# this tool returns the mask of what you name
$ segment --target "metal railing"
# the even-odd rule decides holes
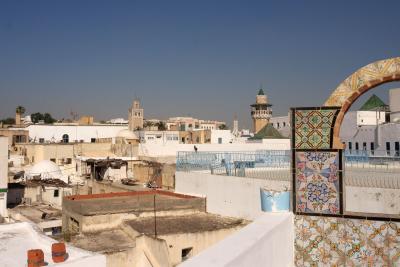
[[[283,180],[290,180],[290,150],[261,150],[259,151],[250,151],[246,152],[242,151],[238,152],[178,152],[176,170],[178,171],[191,172],[195,171],[221,175],[266,179]]]
[[[291,155],[291,150],[280,150],[276,151],[264,150],[259,151],[245,152],[178,152],[176,170],[186,172],[201,172],[220,175],[276,180],[291,181],[290,165]],[[388,188],[400,188],[400,156],[397,156],[396,151],[350,151],[346,150],[344,153],[344,179],[345,185],[358,186]]]

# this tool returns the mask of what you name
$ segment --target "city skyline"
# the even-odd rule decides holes
[[[261,83],[273,106],[273,116],[284,116],[293,106],[310,106],[323,102],[340,82],[357,69],[376,60],[398,56],[400,36],[396,33],[396,10],[400,3],[393,1],[390,7],[366,1],[361,7],[358,3],[337,2],[332,4],[314,2],[285,4],[254,1],[244,4],[230,1],[193,3],[182,2],[150,4],[146,3],[121,2],[117,4],[109,2],[59,2],[43,1],[39,3],[3,1],[0,5],[0,57],[0,92],[3,100],[0,110],[1,118],[13,116],[16,106],[23,105],[29,114],[35,112],[48,112],[57,118],[68,117],[71,109],[81,115],[93,115],[97,120],[126,117],[132,100],[136,96],[141,98],[144,109],[145,118],[164,118],[189,115],[197,118],[221,120],[231,126],[235,113],[238,117],[240,128],[251,128],[250,107]],[[386,101],[386,90],[379,89],[371,91]],[[386,89],[400,87],[398,82],[382,86]]]

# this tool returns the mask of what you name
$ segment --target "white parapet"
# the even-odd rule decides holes
[[[248,267],[246,266],[257,267],[265,266],[272,267],[286,267],[294,265],[294,225],[293,221],[294,217],[291,212],[284,212],[280,213],[266,213],[255,221],[237,232],[201,253],[179,265],[179,267]]]

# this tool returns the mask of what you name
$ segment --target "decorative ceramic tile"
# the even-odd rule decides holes
[[[366,240],[366,245],[369,252],[369,257],[370,257],[369,261],[371,262],[372,266],[384,266],[388,259],[388,255],[385,254],[385,245],[386,247],[385,241],[387,237],[387,233],[388,223],[381,221],[375,221],[365,220],[362,225],[363,229],[363,233],[365,234]]]
[[[303,223],[301,235],[301,239],[303,240],[303,262],[304,266],[317,266],[319,263],[327,260],[327,256],[324,247],[324,238],[323,234],[324,230],[324,223],[323,218],[303,216]]]
[[[339,152],[296,152],[296,212],[314,213],[335,214],[340,214],[339,193],[339,174],[338,170]]]
[[[324,218],[325,223],[324,224],[324,238],[325,236],[324,244],[324,248],[329,256],[329,262],[330,266],[345,266],[346,257],[345,250],[346,238],[347,238],[345,229],[344,220],[343,218]]]
[[[368,250],[366,244],[366,237],[363,231],[364,229],[362,225],[362,221],[358,220],[349,219],[345,221],[346,240],[345,244],[346,262],[347,266],[366,266],[371,259],[370,255],[372,254]]]
[[[315,216],[296,215],[295,231],[296,235],[295,247],[296,255],[295,266],[369,266],[400,266],[400,223],[377,221]],[[300,238],[301,242],[297,242]]]
[[[338,110],[336,109],[314,109],[310,110],[295,110],[295,137],[294,143],[296,149],[312,149],[316,148],[323,149],[327,149],[331,148],[331,128],[333,128],[333,123],[334,119],[337,114]]]
[[[388,259],[387,260],[387,266],[400,266],[400,223],[388,222],[387,225],[387,230],[385,242],[386,244],[385,248],[384,255],[387,255]]]
[[[334,91],[324,104],[324,106],[341,106],[345,104],[346,100],[349,100],[352,95],[360,90],[363,86],[368,85],[372,86],[388,77],[393,77],[396,75],[400,75],[400,57],[396,57],[398,58],[393,58],[377,61],[363,67],[355,72],[344,80]]]

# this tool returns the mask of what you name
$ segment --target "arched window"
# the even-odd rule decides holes
[[[68,134],[64,134],[62,137],[62,142],[65,143],[69,143],[69,138]]]

